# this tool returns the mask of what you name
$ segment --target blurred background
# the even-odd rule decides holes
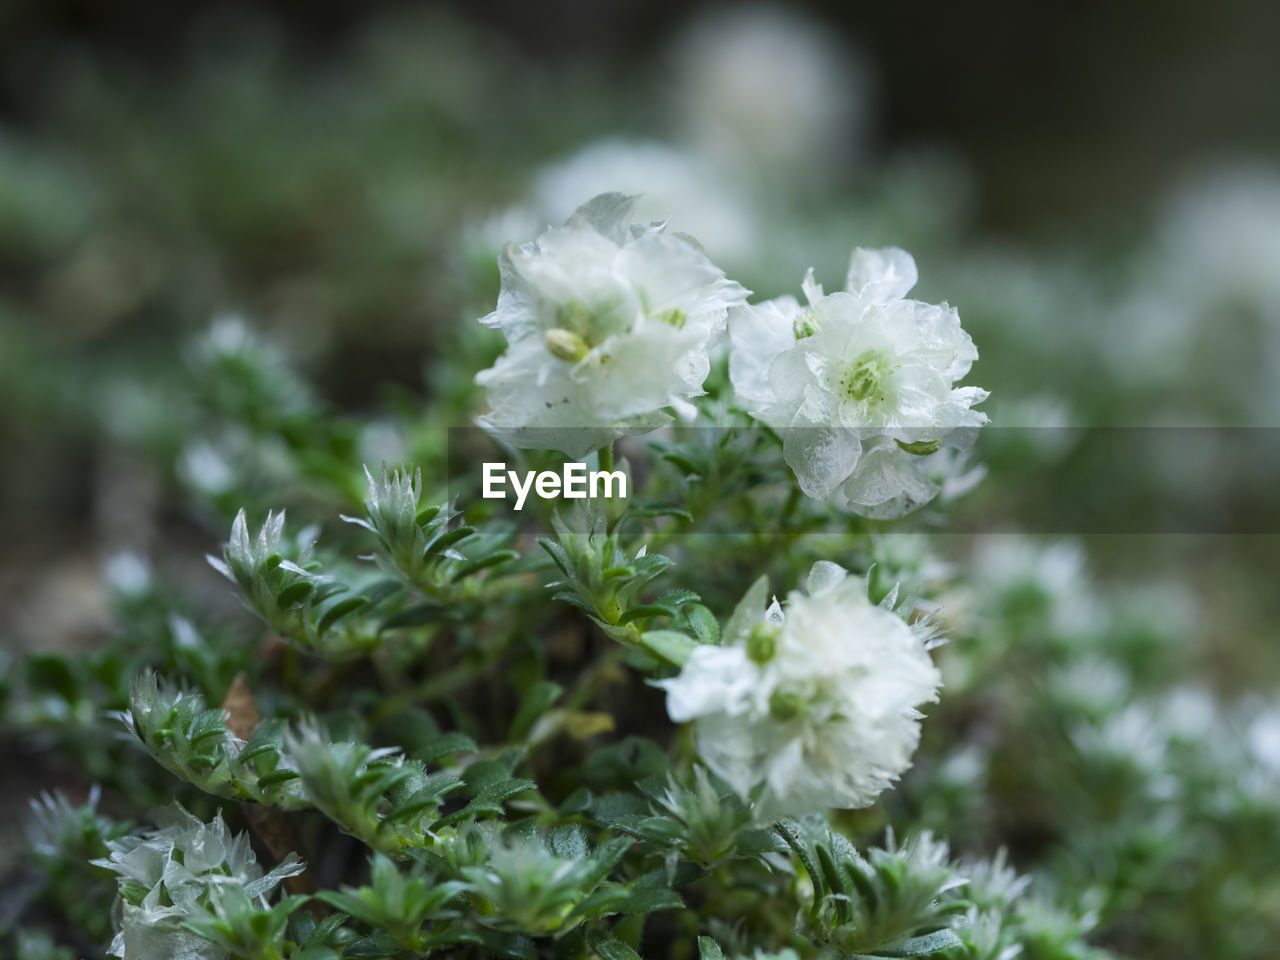
[[[428,4],[283,0],[256,4],[0,0],[0,655],[93,648],[112,628],[110,597],[149,575],[137,556],[222,596],[202,562],[239,502],[323,501],[354,480],[334,464],[430,455],[430,441],[405,435],[404,424],[430,407],[440,426],[465,421],[479,406],[469,378],[501,348],[472,321],[492,308],[501,244],[529,239],[599,191],[643,192],[643,214],[696,236],[716,261],[762,297],[797,291],[805,268],[837,287],[852,246],[901,245],[917,256],[921,298],[953,302],[982,353],[969,382],[990,388],[993,426],[1036,428],[989,441],[990,503],[1032,463],[1082,498],[1107,498],[1106,479],[1071,468],[1069,426],[1187,427],[1189,450],[1125,465],[1131,483],[1203,504],[1252,456],[1249,442],[1211,446],[1214,428],[1248,428],[1271,451],[1280,400],[1280,8],[1264,0],[1106,2],[723,5],[660,1]],[[1155,537],[1087,537],[1084,556],[1101,581],[1160,583],[1158,609],[1187,644],[1188,671],[1228,696],[1276,697],[1277,538],[1179,535],[1176,526]],[[1233,525],[1279,530],[1280,516],[1253,501]],[[20,814],[28,789],[0,798],[6,820]],[[317,416],[336,426],[317,441]],[[251,348],[257,367],[235,367]]]
[[[420,399],[450,389],[467,419],[465,362],[429,373],[449,353],[479,368],[497,347],[464,329],[493,303],[499,245],[530,238],[595,193],[616,188],[647,195],[642,213],[696,235],[718,262],[763,297],[795,290],[805,267],[838,284],[851,246],[894,243],[913,251],[922,269],[921,297],[954,302],[983,354],[972,380],[991,389],[994,425],[1043,428],[1045,456],[1064,444],[1053,428],[1071,425],[1274,426],[1280,412],[1280,172],[1280,9],[1264,0],[1224,0],[1209,17],[1195,4],[1163,2],[963,5],[581,3],[187,3],[6,0],[0,7],[0,447],[7,469],[0,471],[0,637],[23,646],[42,633],[13,610],[42,605],[45,574],[79,556],[92,583],[102,552],[154,548],[166,505],[218,480],[246,444],[192,420],[193,338],[220,315],[238,314],[280,348],[333,410],[368,416],[386,410],[393,387]],[[1175,483],[1196,504],[1235,457],[1193,441]],[[1149,464],[1152,483],[1169,482],[1169,456]],[[53,604],[45,615],[78,615],[74,604]]]

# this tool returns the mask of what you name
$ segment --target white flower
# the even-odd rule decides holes
[[[103,566],[103,580],[111,591],[122,597],[131,599],[143,596],[152,587],[152,575],[150,563],[145,556],[130,550],[123,550],[110,554]]]
[[[1280,709],[1274,709],[1260,711],[1249,726],[1247,733],[1248,746],[1252,755],[1258,763],[1272,773],[1280,773]]]
[[[505,249],[500,260],[502,283],[497,309],[482,321],[503,331],[510,346],[493,367],[478,374],[477,382],[486,388],[491,410],[480,423],[515,446],[557,449],[577,459],[624,434],[646,432],[671,421],[667,409],[691,415],[690,398],[699,395],[710,368],[709,343],[724,326],[728,308],[743,302],[748,291],[728,279],[691,240],[665,232],[663,224],[627,224],[635,198],[605,193],[580,208],[563,227],[548,230],[533,242]]]
[[[1042,543],[1031,537],[1019,535],[991,535],[979,540],[972,558],[973,581],[986,597],[990,620],[1006,620],[1014,616],[1035,618],[1057,636],[1079,636],[1099,629],[1105,624],[1105,614],[1088,575],[1086,554],[1079,543],[1065,540]]]
[[[952,307],[904,299],[918,277],[911,255],[897,248],[857,249],[853,253],[844,291],[827,295],[809,272],[803,284],[810,305],[803,309],[794,298],[786,297],[735,310],[729,325],[732,347],[729,371],[738,397],[752,416],[783,431],[785,458],[807,495],[868,516],[899,516],[933,499],[953,481],[962,464],[955,454],[970,440],[970,428],[982,425],[988,418],[970,408],[987,397],[985,389],[953,386],[967,374],[978,353]]]
[[[763,578],[752,587],[727,624],[722,645],[697,646],[678,676],[665,682],[668,712],[675,722],[694,722],[697,745],[704,762],[745,798],[761,787],[756,808],[761,820],[825,809],[866,807],[908,768],[919,737],[919,705],[936,700],[940,677],[926,650],[925,638],[890,610],[870,604],[864,583],[831,562],[816,562],[807,578],[807,593],[792,591],[784,608],[775,600],[766,609],[767,585]]]
[[[108,842],[110,857],[93,863],[119,874],[121,891],[119,928],[109,952],[123,960],[225,960],[228,951],[182,928],[182,922],[204,917],[223,886],[239,887],[250,900],[265,908],[268,894],[284,879],[302,873],[305,864],[292,854],[265,876],[250,847],[247,833],[233,838],[220,816],[205,824],[175,803],[157,816],[158,829],[142,835],[132,835]]]
[[[673,93],[679,95],[674,111],[691,143],[721,164],[752,168],[760,174],[778,176],[810,176],[844,166],[859,152],[870,105],[870,73],[855,52],[839,42],[831,30],[785,6],[722,5],[693,20],[672,50]]]

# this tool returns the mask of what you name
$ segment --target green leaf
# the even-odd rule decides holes
[[[605,960],[641,960],[640,956],[631,947],[602,931],[594,930],[588,934],[588,945]]]
[[[459,777],[441,777],[433,780],[395,805],[387,814],[387,819],[394,822],[406,822],[428,809],[438,808],[443,797],[463,785]]]
[[[964,943],[951,928],[945,928],[933,933],[901,941],[889,947],[879,949],[876,953],[854,955],[861,960],[879,960],[879,958],[903,958],[935,956],[957,948],[963,948]]]
[[[700,960],[724,960],[724,953],[716,941],[709,937],[703,936],[698,936],[698,944]]]
[[[424,560],[440,554],[454,544],[470,536],[476,532],[474,527],[462,526],[442,534],[424,548],[423,556]]]
[[[450,620],[454,612],[449,606],[437,603],[427,603],[408,608],[384,620],[380,626],[381,631],[408,627],[421,626],[429,623]]]
[[[314,588],[314,584],[308,580],[301,580],[288,585],[276,595],[276,602],[280,608],[287,609],[300,603],[310,595]]]
[[[698,644],[691,638],[685,634],[669,630],[659,630],[642,632],[639,643],[644,649],[660,659],[677,667],[682,667]]]
[[[685,903],[675,891],[665,887],[649,887],[629,888],[627,899],[619,907],[619,912],[625,914],[647,914],[659,910],[682,909]]]
[[[265,790],[276,785],[298,778],[300,775],[295,771],[286,769],[272,772],[259,778],[257,782],[259,788]]]
[[[517,558],[519,554],[513,550],[501,550],[467,564],[458,569],[451,577],[451,582],[458,582],[483,570],[501,565]]]
[[[221,710],[210,710],[202,713],[198,716],[191,726],[188,735],[189,744],[194,748],[209,738],[226,736],[227,730]]]
[[[542,680],[536,683],[526,692],[509,729],[508,738],[512,741],[520,741],[526,737],[536,722],[552,707],[563,691],[560,685],[551,681]]]
[[[690,631],[699,643],[711,645],[720,644],[720,626],[715,616],[707,607],[700,603],[688,603],[681,608],[681,614]]]
[[[672,608],[661,604],[649,604],[632,607],[624,612],[619,618],[619,624],[628,624],[635,620],[663,616],[672,617],[676,615],[676,611]]]
[[[457,731],[450,731],[442,734],[434,738],[415,751],[417,756],[426,763],[432,764],[444,757],[459,753],[470,752],[477,750],[477,746],[474,740],[465,734]]]
[[[307,938],[305,945],[309,947],[326,945],[330,939],[347,919],[347,914],[339,912],[331,915],[316,925]]]
[[[628,515],[637,518],[647,518],[665,516],[677,517],[687,522],[692,522],[695,517],[687,510],[674,504],[651,500],[633,500],[628,506]]]
[[[553,829],[548,836],[548,843],[552,852],[559,858],[567,860],[583,860],[589,855],[589,851],[585,832],[579,824],[563,824]]]
[[[487,928],[482,928],[479,932],[485,949],[499,956],[511,960],[536,960],[537,954],[533,941],[526,937],[514,934]]]
[[[784,819],[775,824],[774,828],[801,861],[814,885],[815,901],[831,892],[825,888],[823,875],[820,871],[807,841],[803,835],[803,829],[798,822],[790,819]]]
[[[318,632],[323,634],[338,620],[369,603],[369,598],[362,596],[354,596],[338,602],[328,609],[320,619],[317,625]]]

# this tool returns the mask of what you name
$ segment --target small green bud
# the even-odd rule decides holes
[[[556,327],[549,330],[544,334],[546,344],[551,353],[558,358],[571,363],[575,363],[581,360],[590,351],[586,341],[578,334],[568,329]]]
[[[809,311],[805,311],[795,318],[793,325],[794,333],[797,339],[802,339],[813,335],[819,330],[819,325],[817,320],[813,313]]]
[[[926,456],[937,452],[942,446],[942,440],[905,442],[900,440],[896,440],[897,445],[903,450],[908,453],[919,456]]]
[[[797,718],[804,713],[806,704],[803,697],[799,693],[777,690],[771,695],[769,706],[771,718],[784,722]]]
[[[768,662],[775,656],[780,629],[768,623],[756,624],[747,637],[746,646],[747,654],[750,659],[758,664],[763,664]]]

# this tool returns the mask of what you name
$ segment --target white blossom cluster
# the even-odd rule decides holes
[[[834,563],[816,562],[806,580],[806,592],[792,591],[785,604],[767,602],[766,581],[757,581],[733,614],[720,645],[696,646],[678,677],[661,682],[668,695],[668,712],[675,722],[693,722],[698,749],[705,763],[744,797],[754,797],[758,816],[767,819],[831,808],[866,807],[907,769],[919,738],[920,705],[936,700],[940,677],[927,651],[931,630],[910,626],[890,609],[870,603],[865,584]]]
[[[157,816],[158,829],[142,835],[130,835],[108,842],[110,857],[93,862],[119,875],[121,891],[118,931],[110,947],[110,954],[125,960],[225,960],[228,951],[184,928],[181,924],[209,914],[223,888],[238,887],[248,899],[266,907],[267,895],[284,879],[301,873],[306,865],[292,854],[267,874],[262,871],[249,844],[248,833],[233,837],[220,816],[206,824],[175,803]]]
[[[880,517],[899,516],[933,499],[953,476],[957,448],[968,437],[960,428],[981,426],[988,418],[971,408],[989,395],[982,388],[954,386],[969,370],[978,353],[952,307],[904,299],[918,278],[912,256],[897,248],[873,250],[854,250],[843,291],[827,295],[810,270],[803,283],[807,307],[788,296],[738,310],[731,319],[731,379],[739,400],[753,417],[784,431],[784,457],[807,495],[853,512]]]
[[[900,516],[944,494],[958,493],[981,474],[964,474],[964,449],[987,417],[972,408],[989,395],[982,388],[954,385],[968,373],[978,353],[953,308],[905,298],[918,277],[911,255],[897,248],[854,250],[844,290],[828,295],[809,272],[804,281],[807,307],[788,296],[748,306],[746,290],[723,274],[692,240],[665,232],[665,224],[627,224],[637,198],[604,193],[582,207],[560,228],[549,229],[533,242],[505,249],[500,259],[502,286],[496,310],[482,321],[506,334],[508,350],[476,379],[486,390],[490,409],[480,423],[515,446],[556,449],[577,458],[627,433],[644,433],[670,421],[671,410],[690,419],[697,413],[689,401],[703,392],[717,336],[727,325],[731,342],[730,376],[739,406],[783,434],[783,455],[806,495],[848,511],[879,518]]]

